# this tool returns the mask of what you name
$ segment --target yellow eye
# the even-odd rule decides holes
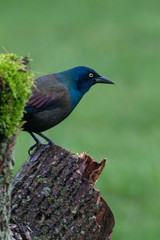
[[[93,73],[89,73],[89,77],[92,78],[93,78],[94,74],[93,76]]]

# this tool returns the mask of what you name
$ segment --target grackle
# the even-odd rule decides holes
[[[97,72],[90,68],[82,66],[80,66],[61,72],[44,76],[36,79],[32,91],[32,95],[26,105],[23,119],[25,122],[23,126],[23,130],[29,132],[36,142],[29,150],[29,154],[37,145],[41,143],[39,139],[35,135],[35,133],[42,137],[49,143],[55,143],[40,132],[42,132],[46,130],[51,128],[59,123],[67,117],[71,113],[83,96],[90,88],[92,86],[97,83],[101,83],[114,84],[111,80],[97,73]]]

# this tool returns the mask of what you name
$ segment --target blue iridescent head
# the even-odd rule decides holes
[[[63,72],[59,73],[59,75],[63,75],[59,77],[62,79],[63,84],[64,84],[69,87],[71,87],[84,93],[88,91],[90,88],[92,86],[97,83],[101,83],[114,84],[112,81],[105,77],[99,74],[94,70],[90,68],[82,66],[78,66],[78,67],[73,68]]]
[[[71,100],[72,108],[74,108],[83,96],[90,88],[92,86],[97,83],[101,83],[114,84],[112,81],[105,77],[97,73],[97,72],[90,68],[82,66],[78,66],[78,67],[73,68],[63,72],[56,74],[59,79],[59,81],[63,82],[63,84],[69,88],[69,91],[71,96]]]

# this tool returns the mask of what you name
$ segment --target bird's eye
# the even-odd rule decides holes
[[[89,73],[89,77],[92,78],[93,78],[94,74],[93,76],[93,73]]]

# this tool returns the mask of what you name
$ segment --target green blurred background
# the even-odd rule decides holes
[[[133,1],[123,0],[94,0],[66,1],[62,0],[16,1],[0,0],[0,48],[4,47],[10,52],[23,56],[30,54],[32,60],[31,69],[37,73],[36,77],[65,70],[78,65],[88,66],[114,81],[117,85],[96,85],[84,97],[78,106],[68,118],[56,127],[46,132],[47,136],[54,140],[57,144],[77,153],[87,152],[99,161],[104,157],[108,159],[106,166],[96,186],[113,211],[116,221],[112,240],[160,239],[160,176],[159,171],[160,167],[159,156],[160,133],[159,120],[160,116],[159,109],[160,68],[159,64],[160,58],[160,1],[138,0]],[[16,158],[15,173],[28,156],[27,151],[34,142],[28,133],[22,133],[17,137],[16,150]]]

